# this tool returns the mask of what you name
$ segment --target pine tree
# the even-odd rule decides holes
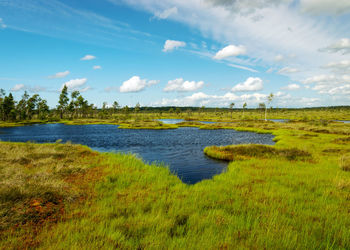
[[[60,94],[58,103],[57,108],[60,112],[60,117],[62,120],[65,112],[66,112],[68,105],[69,100],[68,93],[68,89],[66,85],[64,85],[64,87],[62,89],[61,94]]]

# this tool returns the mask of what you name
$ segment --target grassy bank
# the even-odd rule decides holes
[[[132,155],[108,153],[96,153],[83,146],[60,144],[0,143],[1,215],[1,246],[5,248],[19,248],[34,246],[44,249],[51,248],[65,249],[70,248],[169,248],[206,249],[219,248],[338,249],[350,249],[350,184],[348,130],[342,126],[329,127],[327,131],[312,132],[313,125],[295,125],[266,123],[256,127],[234,125],[243,130],[269,132],[275,135],[276,146],[234,146],[211,151],[217,153],[228,152],[230,162],[227,172],[191,186],[184,184],[165,167],[144,164],[141,160]]]

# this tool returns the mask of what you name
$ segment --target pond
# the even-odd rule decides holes
[[[170,170],[175,174],[184,182],[189,184],[193,184],[202,180],[212,178],[214,175],[222,173],[227,167],[227,162],[220,161],[208,158],[204,155],[203,150],[206,146],[213,145],[224,145],[254,143],[274,145],[273,135],[267,134],[259,134],[248,132],[241,132],[233,130],[201,130],[197,128],[182,128],[167,130],[139,130],[119,129],[114,125],[76,125],[72,126],[61,124],[45,124],[19,127],[0,128],[0,140],[4,141],[23,142],[31,141],[40,143],[49,142],[54,142],[60,139],[64,142],[69,141],[74,143],[86,145],[97,151],[106,152],[112,151],[129,152],[135,153],[141,157],[147,162],[162,162],[169,166]]]
[[[288,119],[267,119],[267,120],[279,123],[285,123],[291,121]]]
[[[350,123],[350,120],[335,120],[335,122],[348,123]]]

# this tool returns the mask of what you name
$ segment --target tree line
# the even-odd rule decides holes
[[[14,100],[12,93],[6,94],[4,90],[0,88],[0,119],[3,121],[22,121],[36,119],[54,121],[62,119],[91,118],[96,118],[96,117],[104,119],[111,118],[115,114],[119,112],[123,114],[136,113],[143,111],[153,113],[155,112],[160,113],[165,112],[174,113],[178,115],[185,112],[188,116],[192,116],[192,112],[196,111],[200,114],[206,112],[214,111],[215,113],[227,111],[227,108],[208,108],[203,106],[199,107],[142,107],[138,102],[132,109],[127,106],[121,108],[118,102],[115,100],[112,106],[108,106],[106,102],[104,102],[101,109],[98,109],[94,104],[90,103],[83,97],[79,91],[73,91],[69,94],[67,86],[65,84],[61,91],[56,108],[50,110],[46,100],[42,98],[37,94],[30,96],[26,90],[18,102]],[[258,109],[265,111],[265,120],[266,118],[267,106],[263,103],[259,103]],[[232,117],[235,104],[230,102],[228,109]],[[274,94],[270,94],[268,98],[268,103],[271,103]],[[243,116],[245,110],[247,107],[247,103],[243,103]]]
[[[42,120],[47,119],[48,115],[50,111],[46,100],[42,99],[37,93],[31,96],[25,91],[20,101],[16,102],[13,97],[12,93],[10,93],[6,96],[5,90],[0,89],[0,119],[3,121],[29,120],[35,117]]]
[[[113,117],[113,115],[118,113],[127,115],[132,113],[136,114],[140,112],[153,113],[157,113],[161,116],[162,112],[179,115],[187,114],[190,117],[195,111],[200,115],[205,112],[213,112],[217,114],[222,114],[230,112],[232,119],[234,110],[241,110],[243,117],[247,108],[247,102],[240,107],[235,108],[235,103],[231,103],[226,107],[219,108],[200,106],[202,107],[178,107],[174,106],[162,107],[143,107],[138,103],[133,107],[123,106],[122,108],[116,100],[110,107],[106,102],[103,103],[102,108],[98,109],[94,104],[88,102],[79,91],[73,91],[69,93],[67,86],[64,85],[59,96],[57,107],[50,109],[46,100],[42,98],[38,93],[31,96],[25,91],[20,100],[16,102],[11,92],[7,95],[3,89],[0,89],[0,121],[21,121],[37,119],[40,120],[57,121],[61,119],[94,118],[108,119]],[[256,109],[261,112],[261,116],[267,118],[267,110],[274,97],[272,93],[267,98],[266,103],[259,103]],[[343,106],[339,107],[327,107],[313,108],[322,110],[331,109],[329,110],[337,109],[346,110],[350,108],[349,106]],[[276,111],[282,111],[287,109],[280,109],[275,108]],[[289,110],[298,110],[296,109],[288,109]]]

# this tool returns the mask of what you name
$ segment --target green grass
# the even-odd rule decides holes
[[[280,124],[246,121],[235,124],[224,124],[229,128],[275,134],[276,146],[246,145],[227,147],[229,155],[238,156],[238,160],[231,161],[226,172],[193,185],[185,185],[165,167],[154,164],[149,165],[132,155],[108,153],[97,154],[82,146],[58,144],[48,145],[0,143],[0,175],[1,185],[13,185],[28,193],[29,200],[41,198],[42,194],[35,188],[26,190],[26,183],[19,180],[30,180],[34,183],[43,183],[45,179],[49,184],[40,190],[54,190],[62,199],[65,212],[57,214],[58,219],[32,227],[25,227],[26,223],[13,227],[17,222],[10,223],[1,235],[0,245],[4,248],[23,248],[27,246],[35,246],[42,249],[109,249],[113,248],[132,249],[138,248],[197,249],[237,248],[242,249],[350,249],[350,171],[347,171],[350,147],[346,142],[350,128],[340,124],[319,125],[303,123]],[[2,213],[10,213],[17,202],[4,195],[1,199]],[[98,171],[94,178],[84,178]],[[314,128],[328,130],[315,132]],[[215,124],[204,127],[215,128]],[[80,169],[71,173],[69,169]],[[65,173],[63,179],[59,171]],[[62,185],[67,188],[55,188]],[[26,240],[29,234],[31,241]],[[28,204],[20,200],[20,204]]]
[[[157,130],[170,129],[174,129],[178,128],[178,126],[174,124],[165,124],[162,122],[154,120],[133,120],[129,121],[125,121],[121,123],[120,124],[119,128],[122,129],[152,129]]]
[[[222,160],[232,161],[254,159],[259,159],[280,158],[288,160],[311,160],[312,158],[310,153],[306,151],[295,148],[287,148],[283,149],[272,146],[253,144],[249,144],[247,145],[219,146],[209,146],[204,149],[204,153],[210,157]]]

